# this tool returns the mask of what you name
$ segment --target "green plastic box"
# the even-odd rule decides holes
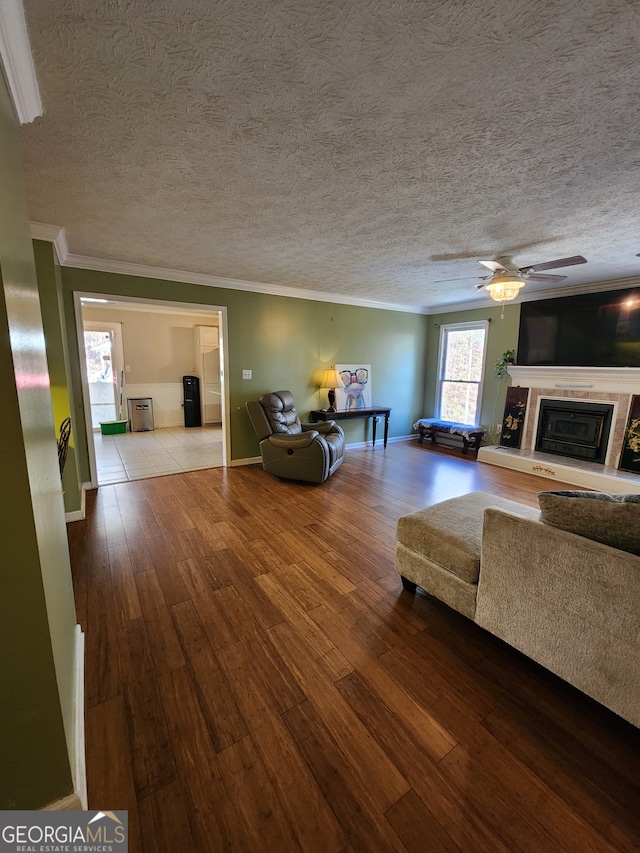
[[[100,422],[100,426],[102,435],[108,435],[126,433],[128,422],[127,420],[116,420],[118,421]]]

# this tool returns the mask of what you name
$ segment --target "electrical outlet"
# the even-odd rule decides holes
[[[245,379],[252,379],[252,370],[243,369],[242,372],[242,378]]]
[[[502,428],[502,424],[498,423],[500,424],[496,424],[496,432],[498,435],[501,434]]]

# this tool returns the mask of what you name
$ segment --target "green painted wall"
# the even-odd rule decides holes
[[[54,424],[58,431],[62,421],[72,413],[70,398],[68,352],[62,301],[62,281],[59,263],[52,243],[40,241],[33,241],[33,245],[46,346]],[[74,427],[72,422],[72,431],[63,478],[64,505],[66,512],[78,511],[81,507],[81,494],[78,469],[76,461]]]
[[[425,380],[425,354],[428,318],[424,315],[349,306],[130,276],[63,267],[62,272],[74,399],[80,401],[80,371],[73,303],[73,291],[158,299],[226,307],[228,312],[229,383],[232,460],[239,460],[259,456],[258,444],[245,409],[245,402],[272,390],[289,389],[294,394],[299,412],[304,419],[310,409],[326,406],[326,392],[320,392],[315,385],[324,368],[333,364],[359,361],[372,366],[373,403],[392,407],[390,436],[410,435],[412,424],[422,411]],[[77,446],[82,480],[89,478],[85,436],[81,442],[79,431],[85,427],[81,403],[76,403],[75,417]],[[355,421],[346,425],[347,442],[364,440],[367,421]],[[242,369],[252,369],[252,380],[242,380]]]
[[[498,442],[495,425],[502,422],[506,390],[511,381],[508,376],[501,380],[496,376],[495,363],[504,352],[510,349],[517,350],[520,310],[520,305],[505,305],[503,319],[501,304],[494,307],[437,314],[428,316],[429,330],[427,352],[427,373],[425,391],[425,417],[434,416],[437,383],[440,330],[441,325],[490,319],[487,345],[486,362],[481,409],[480,423],[488,429],[487,443],[493,444]]]
[[[73,740],[73,673],[75,618],[48,372],[23,174],[18,145],[18,127],[3,79],[0,75],[0,390],[3,410],[0,420],[0,461],[3,487],[0,491],[0,674],[2,686],[0,705],[0,809],[38,808],[72,792]]]

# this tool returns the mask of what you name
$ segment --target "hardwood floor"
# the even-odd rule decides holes
[[[404,593],[393,565],[395,521],[404,513],[474,489],[493,492],[536,506],[538,491],[562,485],[486,465],[452,451],[435,451],[410,442],[350,451],[340,471],[321,487],[280,481],[256,467],[205,470],[103,487],[89,496],[86,520],[68,526],[78,614],[86,639],[86,728],[89,807],[129,810],[130,853],[346,851],[533,853],[640,850],[640,744],[637,730],[461,616],[427,596]]]

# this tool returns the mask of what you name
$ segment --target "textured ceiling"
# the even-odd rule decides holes
[[[441,284],[436,281],[483,274],[476,260],[511,254],[519,266],[582,253],[589,264],[562,270],[570,286],[639,275],[640,93],[640,4],[625,0],[395,0],[154,0],[25,0],[25,13],[45,114],[21,129],[31,220],[65,227],[70,253],[400,304],[431,307],[485,299],[470,280]],[[525,289],[531,294],[546,287],[529,283]]]

